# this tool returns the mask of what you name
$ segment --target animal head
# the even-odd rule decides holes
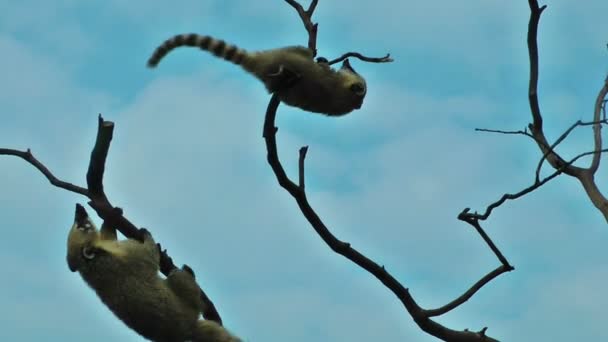
[[[354,70],[350,64],[348,59],[345,59],[341,67],[338,71],[343,78],[344,82],[343,86],[347,88],[352,100],[354,104],[356,104],[355,108],[359,109],[361,106],[367,90],[366,85],[365,79],[361,76]]]
[[[67,262],[70,269],[73,272],[79,271],[86,263],[86,262],[95,258],[96,251],[94,246],[99,238],[99,232],[82,205],[76,204],[75,216],[73,225],[70,230],[67,243]]]

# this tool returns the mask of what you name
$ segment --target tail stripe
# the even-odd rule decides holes
[[[240,66],[247,53],[243,50],[239,48],[236,48],[236,50],[235,54],[231,60],[234,63]]]
[[[213,40],[210,36],[202,36],[195,34],[190,34],[193,38],[193,44],[192,44],[188,46],[198,47],[204,50],[208,50],[209,46]]]
[[[238,49],[235,45],[229,45],[226,50],[224,54],[225,59],[231,61],[235,62],[236,64],[240,64],[241,63],[237,63],[233,60]]]
[[[156,49],[148,61],[148,67],[154,68],[172,49],[183,46],[197,47],[203,50],[208,51],[217,56],[223,58],[236,64],[241,64],[247,53],[245,50],[240,49],[236,46],[229,44],[222,40],[217,40],[209,36],[198,35],[194,33],[186,34],[177,35],[167,40]]]
[[[222,57],[226,45],[225,41],[221,40],[216,40],[212,46],[210,48],[210,52],[212,52],[215,56]]]

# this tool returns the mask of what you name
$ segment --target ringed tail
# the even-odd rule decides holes
[[[168,39],[159,46],[156,49],[147,62],[147,66],[151,68],[156,67],[161,60],[171,51],[176,48],[186,46],[193,47],[197,47],[203,50],[211,52],[215,56],[222,58],[235,64],[240,65],[248,54],[246,51],[234,45],[229,44],[222,40],[205,35],[192,33],[188,34],[184,34],[176,35]]]

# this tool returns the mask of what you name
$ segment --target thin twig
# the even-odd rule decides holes
[[[433,317],[442,315],[456,308],[461,305],[467,301],[480,290],[483,286],[487,284],[500,275],[506,272],[512,271],[514,268],[503,265],[501,265],[495,269],[491,271],[483,277],[472,286],[464,293],[460,296],[451,302],[441,307],[436,309],[424,310],[425,314],[429,317]]]
[[[86,189],[68,182],[63,181],[54,176],[54,174],[32,154],[30,148],[25,151],[21,151],[13,149],[0,148],[0,155],[9,155],[16,156],[21,158],[32,165],[42,173],[52,185],[63,189],[72,192],[83,195],[89,197],[89,191]]]
[[[553,152],[558,145],[565,140],[568,135],[577,127],[582,126],[596,125],[600,125],[603,123],[608,123],[604,120],[589,122],[583,122],[580,120],[578,120],[565,131],[547,150],[539,161],[536,169],[535,176],[536,182],[538,182],[540,178],[540,173],[543,163],[548,155]]]
[[[295,9],[299,15],[304,25],[309,37],[308,42],[308,46],[313,52],[313,58],[317,53],[316,44],[317,36],[318,24],[312,22],[312,16],[319,0],[313,0],[309,6],[308,10],[304,10],[304,8],[297,1],[293,0],[284,0]]]
[[[499,260],[503,266],[505,266],[509,271],[515,269],[510,264],[502,253],[497,247],[487,234],[480,224],[478,218],[472,217],[469,215],[467,215],[468,211],[468,208],[462,211],[458,216],[458,219],[466,222],[473,226],[492,251]]]
[[[308,150],[308,146],[303,146],[305,147],[300,148],[299,155],[299,188],[303,190],[305,189],[305,169],[304,164],[306,156]]]
[[[534,137],[529,133],[525,130],[509,131],[492,129],[476,128],[475,127],[475,131],[484,132],[495,133],[509,135],[524,135],[534,139]]]
[[[601,153],[608,152],[608,149],[604,149],[598,152],[594,151],[591,151],[580,154],[564,164],[564,166],[557,169],[550,175],[537,182],[536,181],[531,185],[518,192],[513,194],[507,193],[501,196],[499,200],[488,205],[484,213],[485,214],[471,213],[469,212],[470,208],[466,208],[461,215],[464,214],[469,217],[481,220],[486,220],[490,215],[493,210],[501,205],[508,200],[513,200],[521,197],[533,191],[559,175],[563,172],[563,169],[567,167],[573,163],[577,160],[585,156],[591,155],[595,153]]]
[[[349,57],[354,57],[359,59],[363,61],[375,63],[384,63],[391,62],[395,61],[389,56],[391,55],[387,53],[387,55],[382,57],[367,57],[359,53],[355,52],[348,52],[339,57],[328,62],[329,66],[342,61]]]

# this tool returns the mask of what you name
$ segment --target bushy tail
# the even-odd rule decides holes
[[[199,320],[197,324],[197,328],[193,335],[192,342],[242,342],[240,339],[234,336],[223,327],[213,321],[205,320]]]
[[[190,33],[192,34],[183,34],[177,35],[167,40],[157,48],[147,62],[148,67],[153,68],[173,49],[184,46],[197,47],[203,50],[208,51],[215,55],[238,65],[242,63],[247,54],[245,50],[241,49],[234,45],[228,44],[224,41],[209,36]]]

